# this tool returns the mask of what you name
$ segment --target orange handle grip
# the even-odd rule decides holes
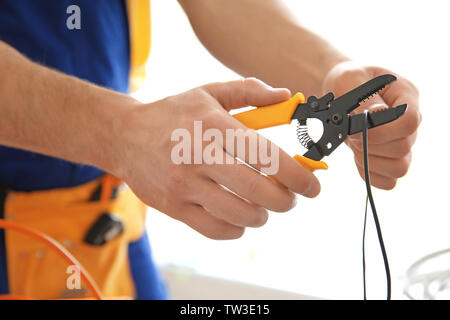
[[[301,93],[297,93],[291,98],[283,102],[267,106],[261,107],[248,111],[232,115],[234,117],[249,128],[254,129],[261,129],[290,123],[293,115],[298,105],[305,102],[305,96]],[[326,163],[322,161],[316,161],[299,155],[295,155],[294,158],[298,163],[312,172],[318,169],[329,169]],[[279,183],[274,177],[269,177],[273,180]]]
[[[304,167],[312,172],[316,170],[321,169],[327,170],[328,166],[325,162],[321,161],[316,161],[300,155],[295,155],[293,158],[300,164]],[[268,176],[268,178],[269,178],[275,182],[283,186],[283,184],[277,180],[277,179],[272,176]]]
[[[303,156],[299,155],[295,155],[294,158],[294,159],[304,167],[311,171],[312,172],[319,169],[327,170],[328,169],[328,165],[324,162],[323,161],[319,161],[313,160]]]
[[[296,109],[298,104],[306,102],[303,93],[297,93],[291,98],[283,102],[267,106],[261,107],[248,111],[232,115],[234,117],[249,128],[254,129],[261,129],[290,123],[292,116]]]

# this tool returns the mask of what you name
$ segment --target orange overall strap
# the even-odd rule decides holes
[[[144,81],[146,75],[146,71],[145,69],[147,60],[150,52],[151,42],[151,13],[150,0],[127,0],[127,9],[130,39],[130,87],[131,91],[136,91]]]

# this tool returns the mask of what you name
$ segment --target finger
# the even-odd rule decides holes
[[[202,87],[205,90],[210,94],[228,111],[235,108],[239,108],[247,106],[263,106],[278,103],[289,99],[291,95],[289,89],[279,88],[273,88],[258,79],[252,78],[246,78],[238,80],[222,83],[216,83],[208,84]]]
[[[405,176],[409,168],[411,161],[411,153],[409,153],[404,158],[394,159],[376,156],[368,156],[369,164],[369,171],[377,174],[392,178],[399,178]],[[358,151],[354,151],[355,157],[355,161],[358,166],[363,167],[363,154]]]
[[[391,107],[397,106],[403,104],[407,104],[408,107],[404,115],[398,119],[379,128],[380,133],[377,134],[377,138],[372,142],[377,143],[382,143],[385,141],[391,141],[394,139],[398,139],[409,136],[416,132],[422,120],[422,116],[419,110],[419,98],[417,90],[413,89],[409,82],[403,79],[401,79],[390,88],[387,89],[383,96]]]
[[[380,95],[375,95],[361,104],[358,108],[354,110],[351,114],[354,115],[362,113],[367,109],[370,113],[383,110],[389,108],[389,107]],[[362,142],[362,133],[358,133],[347,137],[349,140]],[[373,141],[373,130],[369,130],[368,132],[369,136],[368,137],[369,141]]]
[[[240,135],[238,131],[233,149],[228,145],[224,146],[226,151],[230,156],[235,156],[258,170],[275,178],[289,189],[296,193],[309,197],[316,197],[320,191],[320,184],[316,177],[308,170],[302,166],[294,159],[283,150],[263,136],[258,134],[253,130],[246,131]],[[239,146],[239,144],[245,144],[245,149]],[[247,151],[242,153],[242,149]]]
[[[369,112],[372,112],[388,108],[388,105],[380,95],[376,95],[371,97],[367,100],[361,103],[360,106],[353,111],[352,114],[357,114],[362,113],[366,110],[369,110]]]
[[[369,155],[381,156],[383,157],[396,159],[397,158],[402,158],[408,155],[411,151],[412,147],[416,140],[417,136],[417,131],[412,135],[407,137],[382,144],[373,144],[369,143]],[[362,141],[356,140],[349,140],[349,144],[351,148],[362,153],[363,151],[363,145]]]
[[[290,210],[295,204],[295,195],[287,189],[270,180],[258,172],[247,166],[242,164],[238,164],[218,165],[216,164],[205,167],[205,175],[219,184],[224,186],[241,197],[259,206],[278,212],[284,212]]]
[[[225,134],[225,139],[221,138],[219,142],[226,154],[229,162],[221,162],[231,164],[236,162],[236,157],[258,170],[277,179],[281,183],[293,192],[309,197],[314,197],[318,195],[320,191],[320,184],[316,177],[276,145],[255,131],[247,128],[240,122],[231,116],[225,110],[223,116],[217,117],[211,117],[207,122],[206,126],[211,129],[215,129]]]
[[[373,172],[369,172],[370,182],[372,186],[385,190],[391,190],[396,186],[397,180],[396,178],[386,177]],[[363,167],[357,165],[357,169],[362,179],[365,180],[365,176]]]
[[[383,98],[389,106],[394,106],[398,104],[398,99],[401,99],[402,95],[406,95],[413,99],[418,100],[419,96],[419,92],[417,88],[408,80],[402,77],[397,76],[397,80],[385,88],[381,93]]]
[[[177,212],[172,212],[171,216],[180,221],[186,224],[196,231],[209,238],[217,240],[222,240],[235,239],[239,238],[243,235],[245,228],[233,225],[215,217],[201,206],[193,204],[186,204],[179,206]]]
[[[407,104],[408,107],[405,113],[401,117],[394,121],[369,130],[368,140],[373,144],[381,144],[407,137],[417,131],[419,125],[422,119],[419,109],[418,96],[417,90],[412,87],[406,79],[399,79],[381,92],[382,97],[391,108],[403,104]],[[350,139],[357,139],[361,140],[361,135],[352,135]]]
[[[258,170],[264,170],[265,173],[273,176],[285,186],[295,192],[306,196],[313,197],[317,195],[320,191],[320,186],[318,181],[312,173],[300,165],[291,157],[272,143],[254,131],[247,129],[241,122],[228,115],[211,121],[209,124],[225,133],[227,129],[241,129],[240,132],[234,131],[235,136],[228,141],[233,141],[233,145],[227,144],[223,145],[225,150],[234,157],[238,157],[242,160]],[[219,83],[207,85],[202,87],[208,92],[223,106],[227,109],[250,105],[258,106],[271,104],[286,100],[290,97],[290,92],[285,89],[273,89],[257,79],[250,78],[226,83]],[[256,143],[257,148],[252,148],[252,141]],[[239,145],[244,145],[241,149],[245,152],[239,152]],[[264,156],[269,159],[266,162]]]
[[[217,218],[225,221],[233,225],[243,227],[259,227],[265,224],[268,218],[268,213],[264,208],[248,202],[226,190],[215,182],[209,179],[205,179],[204,183],[201,184],[191,198],[192,201],[200,205]]]

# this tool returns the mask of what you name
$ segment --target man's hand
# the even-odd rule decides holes
[[[209,129],[226,137],[226,129],[242,129],[243,133],[247,128],[228,113],[229,109],[247,106],[262,106],[284,101],[290,97],[289,90],[272,88],[257,79],[247,79],[224,83],[213,83],[151,104],[143,104],[126,95],[103,88],[33,63],[9,46],[0,41],[0,70],[9,77],[0,77],[0,144],[32,151],[80,163],[93,165],[111,173],[124,180],[145,203],[185,223],[206,236],[217,239],[229,239],[241,236],[246,226],[257,227],[263,225],[268,217],[267,210],[278,211],[287,211],[295,205],[295,193],[314,198],[320,191],[320,184],[313,174],[298,164],[295,160],[252,130],[246,138],[244,157],[234,136],[234,146],[215,139],[206,144],[206,148],[214,142],[212,150],[227,151],[219,153],[233,164],[175,164],[171,158],[173,145],[172,134],[177,129],[186,129],[193,136],[194,121],[202,121],[203,130]],[[277,158],[279,171],[270,173],[287,188],[280,186],[255,170],[267,168],[267,159],[260,154],[270,156],[270,160]],[[256,160],[249,157],[253,138],[266,143],[257,144]],[[254,168],[239,163],[233,158],[234,154]],[[273,149],[279,151],[279,157],[271,157]],[[200,144],[200,154],[204,150]]]
[[[170,139],[174,130],[182,128],[188,130],[193,138],[194,121],[202,121],[203,130],[215,128],[221,131],[224,137],[226,129],[248,129],[228,113],[229,109],[249,106],[263,106],[287,100],[291,93],[285,89],[274,89],[255,79],[245,79],[226,83],[214,83],[146,105],[138,105],[124,110],[117,131],[118,140],[114,148],[114,154],[107,158],[119,159],[112,172],[127,182],[136,195],[147,204],[183,222],[208,237],[216,239],[229,239],[241,237],[245,227],[258,227],[264,224],[268,217],[267,210],[282,212],[290,210],[295,204],[295,192],[311,198],[320,193],[320,185],[314,175],[300,165],[291,157],[279,149],[279,171],[273,176],[288,188],[281,186],[246,165],[236,163],[232,164],[176,164],[171,161],[171,151],[175,143]],[[220,148],[227,149],[223,141],[218,141]],[[225,157],[229,157],[233,150],[226,150]],[[251,165],[257,169],[262,167],[261,163]],[[260,139],[265,139],[253,131],[253,135]],[[273,147],[268,142],[267,147],[271,151]],[[250,144],[246,143],[246,156]]]
[[[398,179],[407,173],[411,160],[411,149],[416,139],[418,127],[421,121],[418,99],[419,95],[418,91],[412,83],[406,79],[396,75],[398,80],[393,83],[359,107],[354,113],[359,113],[366,109],[372,110],[380,108],[392,107],[406,103],[409,107],[402,117],[395,121],[370,130],[368,144],[371,183],[376,187],[388,190],[394,188]],[[377,67],[363,67],[350,62],[346,62],[337,65],[328,73],[323,84],[323,92],[332,91],[337,97],[367,81],[382,74],[394,74],[390,71]],[[349,136],[346,142],[354,152],[356,165],[360,175],[364,178],[362,135]]]
[[[33,63],[9,46],[0,41],[0,70],[9,75],[0,79],[0,144],[32,151],[80,163],[93,165],[111,173],[124,180],[146,204],[182,221],[206,236],[217,239],[229,239],[241,236],[245,227],[257,227],[263,225],[268,217],[267,210],[278,211],[287,211],[295,205],[295,192],[311,198],[321,192],[319,183],[312,173],[301,166],[295,160],[253,131],[246,137],[244,155],[239,158],[254,168],[236,162],[232,155],[240,156],[239,144],[233,136],[234,146],[215,139],[205,146],[215,143],[212,149],[227,152],[217,152],[233,164],[175,164],[171,158],[173,148],[172,133],[177,129],[187,129],[193,138],[194,121],[202,121],[203,130],[214,129],[225,138],[227,129],[242,129],[243,133],[247,128],[228,113],[229,109],[249,106],[263,106],[287,100],[290,96],[289,90],[272,88],[257,79],[247,79],[224,83],[213,83],[151,104],[143,104],[126,95],[102,88]],[[278,159],[278,173],[269,173],[288,188],[280,186],[255,170],[267,168],[267,159],[260,154]],[[249,157],[253,138],[266,143],[257,144],[256,160]],[[271,157],[273,150],[279,150],[279,157]],[[204,150],[200,144],[200,154]]]
[[[188,16],[197,36],[210,52],[227,66],[244,76],[255,76],[274,86],[287,88],[294,92],[300,91],[307,96],[320,94],[321,90],[332,91],[338,96],[376,76],[390,72],[381,68],[357,66],[343,62],[350,60],[332,45],[310,30],[291,15],[287,7],[280,1],[243,0],[239,1],[201,0],[179,0]],[[359,112],[366,108],[398,105],[404,103],[408,103],[408,111],[398,120],[371,130],[369,134],[369,142],[371,181],[374,186],[384,189],[391,189],[395,186],[397,179],[407,172],[411,159],[411,150],[421,118],[418,108],[418,91],[407,79],[400,78],[383,91],[380,97],[375,97],[360,108]],[[356,163],[359,171],[362,176],[362,147],[361,136],[348,138],[347,143],[354,151]]]

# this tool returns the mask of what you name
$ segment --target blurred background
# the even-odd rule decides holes
[[[248,295],[243,297],[298,298],[304,296],[330,299],[362,299],[362,233],[365,198],[365,187],[357,172],[351,151],[343,145],[327,160],[330,170],[316,173],[322,184],[322,193],[315,199],[298,198],[298,206],[286,214],[272,213],[267,224],[259,229],[249,229],[240,240],[218,242],[203,237],[182,224],[153,209],[149,209],[148,228],[155,259],[169,279],[169,287],[174,298],[240,298],[239,288],[247,288]],[[373,190],[390,263],[393,283],[393,298],[402,299],[407,297],[404,292],[408,268],[417,260],[430,253],[450,247],[450,213],[447,205],[449,170],[443,165],[447,164],[450,110],[448,103],[450,64],[450,48],[448,39],[450,3],[446,1],[397,1],[379,0],[375,2],[352,0],[341,1],[325,0],[310,1],[284,0],[286,4],[302,23],[331,42],[354,60],[385,67],[410,79],[420,89],[423,120],[414,150],[413,161],[408,175],[400,180],[396,188],[390,191]],[[142,101],[151,102],[209,82],[233,80],[240,77],[220,64],[204,49],[196,38],[183,11],[175,0],[166,1],[154,0],[152,4],[152,50],[148,68],[148,77],[144,86],[135,96]],[[384,268],[370,212],[367,236],[367,278],[368,298],[385,298]],[[295,125],[263,130],[263,134],[292,154],[305,152],[296,140]],[[437,263],[433,270],[449,270],[450,263]]]

